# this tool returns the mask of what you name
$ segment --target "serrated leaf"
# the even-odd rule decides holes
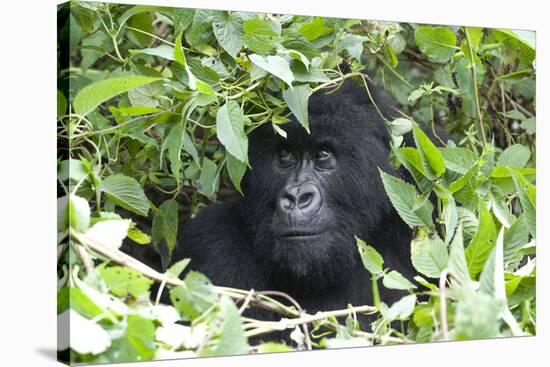
[[[496,228],[492,217],[490,213],[482,202],[480,202],[479,211],[479,224],[475,236],[467,247],[465,251],[468,267],[471,277],[475,278],[477,274],[481,271],[494,246],[496,238]]]
[[[246,164],[248,163],[248,138],[244,131],[244,119],[239,105],[236,101],[228,100],[218,111],[216,115],[216,129],[217,137],[231,155],[232,155],[240,161]]]
[[[135,178],[129,177],[121,174],[117,174],[105,178],[100,184],[99,189],[106,194],[108,198],[115,202],[117,205],[143,216],[147,216],[149,208],[148,200],[142,188],[136,180]]]
[[[241,181],[246,171],[247,165],[243,162],[239,161],[239,160],[228,153],[227,156],[227,170],[230,178],[234,186],[239,193],[243,194],[241,187]]]
[[[404,320],[408,318],[413,312],[416,304],[416,295],[412,294],[413,295],[408,295],[402,298],[398,301],[393,304],[387,311],[382,312],[384,316],[388,321],[397,320]]]
[[[294,76],[290,68],[289,63],[286,59],[280,56],[275,56],[271,55],[267,56],[262,56],[255,54],[250,54],[249,58],[253,64],[260,68],[277,77],[284,81],[292,89],[292,83],[294,79]]]
[[[413,134],[416,145],[420,154],[421,160],[424,170],[428,175],[428,177],[432,178],[440,177],[445,171],[445,161],[440,151],[431,141],[427,136],[418,126],[413,126]]]
[[[159,207],[159,211],[153,219],[152,229],[153,237],[153,243],[156,247],[164,237],[166,242],[168,253],[169,259],[175,247],[177,240],[179,220],[179,208],[177,201],[173,199],[170,199],[163,202]]]
[[[368,245],[362,240],[356,237],[356,243],[364,266],[370,273],[374,275],[378,275],[382,273],[383,269],[383,258],[372,246]]]
[[[311,94],[311,89],[308,84],[303,84],[295,87],[286,89],[282,93],[283,98],[287,105],[298,121],[304,128],[309,134],[308,109],[308,101]]]
[[[161,80],[163,78],[158,78],[136,75],[128,75],[130,76],[117,77],[95,82],[81,89],[74,99],[73,104],[74,109],[77,114],[84,116],[91,112],[102,103],[120,94],[150,83]]]
[[[398,178],[387,174],[379,169],[385,190],[392,204],[397,211],[400,217],[412,228],[418,226],[432,227],[433,223],[432,218],[433,206],[429,200],[426,200],[424,204],[419,208],[415,208],[417,195],[415,187]]]
[[[417,236],[411,243],[411,257],[412,263],[416,270],[428,277],[433,278],[438,278],[447,265],[448,261],[448,255],[447,248],[441,238],[435,234],[429,234],[423,230],[419,230]]]
[[[105,354],[109,361],[115,363],[141,361],[151,360],[155,356],[156,347],[154,342],[155,336],[155,326],[153,320],[149,319],[137,314],[129,314],[127,317],[125,333],[118,339],[114,340],[110,349]]]
[[[484,292],[493,297],[498,301],[505,305],[506,298],[504,280],[503,248],[504,227],[502,227],[498,235],[495,245],[491,254],[487,260],[480,276],[480,291]]]
[[[457,41],[456,36],[452,30],[446,27],[438,27],[420,26],[415,33],[415,40],[421,51],[435,61],[443,63],[449,61],[458,48],[456,45]]]

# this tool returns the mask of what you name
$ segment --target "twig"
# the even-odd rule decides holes
[[[243,303],[239,309],[239,314],[243,315],[242,314],[244,311],[248,306],[254,294],[254,289],[250,289],[250,290]]]
[[[440,308],[440,314],[442,334],[444,342],[449,340],[448,331],[447,315],[446,304],[446,285],[447,277],[450,276],[454,278],[457,282],[461,283],[461,279],[454,274],[450,269],[446,268],[442,271],[439,280],[439,286]]]
[[[82,262],[87,275],[93,272],[93,262],[86,250],[82,245],[76,245],[76,251]]]

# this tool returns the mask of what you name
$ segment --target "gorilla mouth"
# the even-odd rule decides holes
[[[300,230],[291,230],[280,234],[280,237],[284,239],[290,240],[295,239],[306,239],[319,236],[325,232],[321,231],[314,231],[308,230],[310,231]]]

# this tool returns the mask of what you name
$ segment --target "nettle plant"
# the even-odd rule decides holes
[[[70,338],[58,340],[62,358],[72,362],[123,362],[164,358],[270,352],[348,346],[465,339],[535,334],[535,119],[534,108],[535,52],[530,33],[459,27],[437,27],[343,19],[79,2],[71,2],[58,7],[58,86],[58,314],[62,323],[70,318]],[[358,239],[358,248],[366,268],[371,272],[375,303],[308,315],[298,305],[286,306],[265,293],[214,286],[203,274],[192,272],[179,279],[189,260],[182,260],[162,274],[120,251],[123,240],[135,246],[155,246],[169,261],[182,217],[195,214],[211,201],[223,199],[226,191],[237,190],[248,164],[248,134],[260,125],[270,124],[275,134],[286,135],[281,127],[292,115],[308,130],[307,100],[313,91],[337,87],[345,78],[355,78],[367,88],[367,79],[375,80],[400,102],[401,118],[386,120],[392,136],[392,159],[411,173],[415,186],[380,171],[386,191],[397,212],[414,231],[411,261],[420,274],[413,281],[384,266],[383,260],[372,247]],[[446,127],[457,139],[437,148],[416,123]],[[271,342],[251,346],[247,338],[292,328],[291,345]],[[277,323],[241,317],[245,307],[260,307],[282,315]],[[407,290],[410,294],[390,306],[378,296],[378,286]],[[354,318],[358,312],[380,315],[369,330],[360,330]],[[416,147],[404,145],[403,134],[412,131]],[[160,303],[160,293],[168,287],[171,304]]]

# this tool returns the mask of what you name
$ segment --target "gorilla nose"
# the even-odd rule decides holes
[[[315,212],[321,207],[321,196],[318,188],[313,184],[306,183],[287,187],[286,187],[281,194],[278,200],[278,208],[283,213],[290,214],[295,211],[304,214],[310,214]]]

